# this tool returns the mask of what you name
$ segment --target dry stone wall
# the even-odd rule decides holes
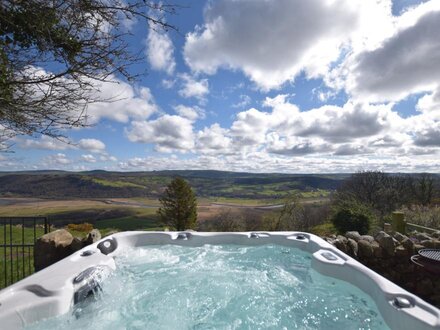
[[[88,235],[83,239],[77,237],[73,237],[70,232],[64,229],[59,229],[44,235],[37,240],[34,247],[34,265],[35,271],[38,271],[49,266],[58,261],[81,249],[86,246],[91,244],[101,239],[101,234],[98,229],[94,229],[88,233]]]
[[[361,235],[357,232],[348,232],[344,235],[335,235],[323,238],[342,251],[348,254],[375,271],[398,285],[415,294],[430,303],[440,308],[440,274],[433,273],[411,262],[411,256],[417,254],[419,250],[426,248],[440,249],[440,231],[430,235],[425,233],[413,232],[407,235],[396,232],[391,234],[381,231],[374,236],[367,235]]]

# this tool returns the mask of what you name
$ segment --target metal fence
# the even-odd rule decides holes
[[[37,238],[50,231],[50,224],[47,217],[0,217],[0,288],[3,288],[20,280],[34,272],[34,245]]]

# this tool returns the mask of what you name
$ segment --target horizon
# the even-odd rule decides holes
[[[132,22],[125,28],[134,35],[127,41],[130,48],[145,54],[145,61],[133,65],[130,69],[133,73],[149,71],[135,83],[130,83],[118,76],[113,76],[114,83],[99,83],[102,98],[117,97],[115,102],[90,104],[86,113],[90,127],[63,131],[70,143],[44,136],[17,136],[11,140],[13,153],[0,153],[0,171],[62,170],[75,172],[98,170],[128,172],[174,170],[213,170],[230,172],[308,174],[354,173],[363,170],[378,170],[390,173],[439,173],[440,127],[440,66],[439,39],[436,31],[440,31],[440,2],[435,0],[396,0],[366,1],[360,0],[312,1],[288,0],[274,2],[221,0],[193,2],[188,5],[185,0],[177,0],[182,6],[175,15],[166,15],[167,22],[178,28],[179,32],[142,29],[139,22]],[[266,24],[261,24],[260,17],[266,17]]]
[[[153,170],[125,170],[127,171],[119,170],[106,170],[102,169],[82,170],[73,170],[51,169],[41,169],[39,170],[22,170],[14,171],[0,170],[0,174],[5,173],[27,173],[50,172],[80,173],[95,172],[118,173],[143,173],[166,172],[213,172],[241,174],[266,175],[293,175],[310,176],[317,175],[315,176],[336,175],[351,175],[360,172],[258,172],[236,171],[219,170],[211,169],[175,169]],[[388,174],[402,174],[413,175],[424,174],[439,175],[440,177],[440,172],[382,172]]]

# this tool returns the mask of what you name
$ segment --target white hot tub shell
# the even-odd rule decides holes
[[[173,244],[184,246],[201,246],[205,244],[223,244],[252,245],[274,244],[297,248],[312,254],[312,267],[321,274],[333,277],[350,283],[359,288],[370,296],[376,304],[383,318],[391,329],[440,329],[440,310],[401,288],[337,249],[322,239],[312,234],[297,232],[250,232],[228,233],[180,232],[142,232],[136,231],[119,233],[109,236],[94,244],[86,247],[66,258],[0,291],[0,324],[2,329],[19,329],[43,319],[67,313],[77,301],[94,289],[102,269],[112,270],[117,268],[113,257],[126,247]]]

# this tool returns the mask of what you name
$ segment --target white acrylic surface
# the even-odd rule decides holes
[[[292,232],[236,233],[166,232],[124,232],[110,236],[117,241],[118,247],[115,251],[107,255],[102,254],[97,248],[98,242],[83,249],[53,265],[15,284],[0,291],[0,324],[2,329],[18,329],[39,320],[68,312],[73,304],[73,297],[75,290],[73,279],[84,270],[93,266],[102,265],[115,269],[114,257],[125,247],[136,247],[148,245],[176,244],[183,246],[201,246],[205,244],[228,244],[251,245],[274,244],[299,248],[313,255],[312,262],[312,267],[322,274],[346,281],[356,286],[369,295],[375,302],[383,317],[391,329],[440,329],[440,310],[399,287],[335,248],[317,236],[305,233]],[[413,306],[406,308],[399,308],[395,306],[394,301],[396,297],[406,298]],[[84,250],[95,251],[91,256],[80,256]],[[100,241],[106,241],[107,237]]]

